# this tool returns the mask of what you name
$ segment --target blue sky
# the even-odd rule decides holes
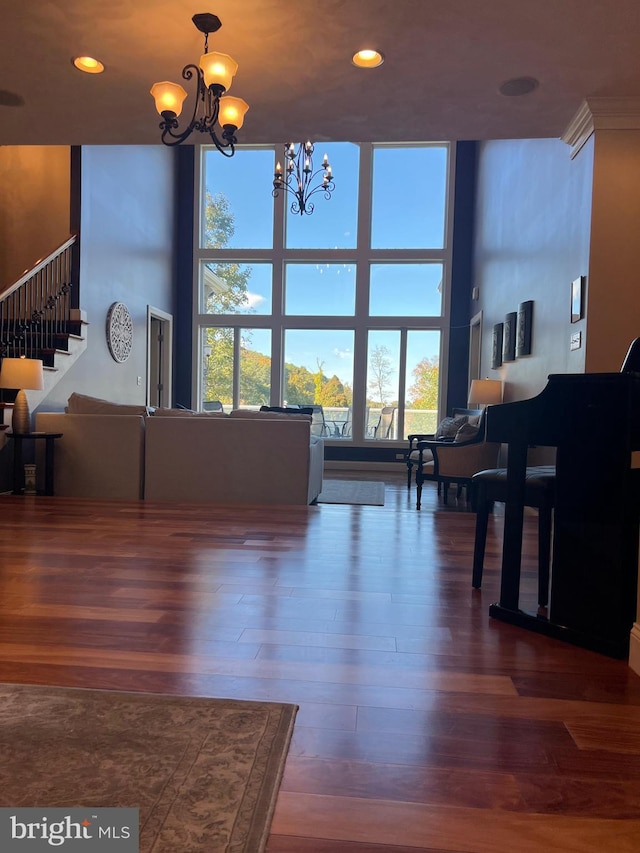
[[[444,237],[444,210],[446,186],[446,148],[415,148],[376,147],[374,151],[371,243],[373,248],[441,248]],[[235,232],[227,248],[246,249],[271,249],[273,240],[273,177],[276,159],[284,166],[283,147],[277,146],[275,154],[271,149],[237,149],[233,158],[224,158],[215,150],[205,155],[205,179],[208,192],[224,194],[234,215]],[[350,143],[318,143],[314,155],[314,170],[320,166],[325,152],[331,164],[336,187],[329,201],[320,192],[314,196],[315,210],[311,216],[287,213],[286,246],[293,249],[356,249],[359,147]],[[285,312],[293,315],[348,316],[354,313],[356,272],[355,261],[335,264],[309,262],[289,264],[285,274]],[[370,313],[374,316],[392,316],[441,314],[440,287],[442,268],[440,264],[393,264],[375,263],[370,270]],[[286,335],[286,359],[316,371],[318,359],[323,362],[325,375],[335,375],[352,384],[353,332],[305,332]],[[252,274],[249,280],[249,304],[253,312],[263,314],[271,312],[271,264],[251,262]],[[437,333],[421,333],[420,356],[438,354]],[[257,336],[253,336],[254,349],[261,350]],[[422,347],[436,348],[427,353]],[[287,195],[287,209],[292,197]]]

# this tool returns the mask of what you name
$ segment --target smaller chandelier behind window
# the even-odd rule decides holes
[[[325,199],[329,200],[335,187],[331,166],[325,153],[321,167],[314,171],[313,161],[314,147],[313,142],[299,143],[297,151],[293,142],[284,145],[285,169],[286,174],[283,174],[281,164],[277,162],[273,185],[273,196],[278,197],[280,189],[290,193],[295,197],[290,209],[293,214],[312,214],[314,210],[314,203],[310,201],[310,197],[319,192],[324,194]]]
[[[185,80],[196,78],[196,97],[192,117],[187,127],[180,131],[178,117],[182,110],[182,105],[188,93],[181,85],[167,81],[155,83],[150,90],[162,119],[159,126],[162,131],[161,142],[171,146],[179,144],[186,140],[194,130],[208,134],[218,150],[227,157],[233,156],[237,141],[235,133],[242,126],[245,114],[249,107],[243,99],[223,95],[229,88],[239,65],[227,54],[208,51],[208,35],[222,27],[218,17],[209,13],[201,13],[193,16],[192,20],[197,29],[205,34],[204,51],[198,66],[191,64],[183,67],[182,76]],[[216,121],[223,131],[220,137],[215,129]]]

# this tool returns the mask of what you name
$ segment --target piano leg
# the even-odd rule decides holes
[[[512,443],[509,447],[507,470],[507,491],[506,495],[500,597],[500,607],[510,610],[518,610],[520,581],[525,491],[525,479],[528,445]]]

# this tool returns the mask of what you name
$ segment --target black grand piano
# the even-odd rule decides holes
[[[500,600],[490,607],[490,616],[618,658],[626,658],[637,605],[640,470],[632,468],[632,451],[640,450],[640,373],[551,374],[543,391],[534,398],[492,407],[487,418],[487,440],[508,444],[507,489]],[[550,600],[547,614],[527,613],[519,609],[519,596],[525,472],[528,446],[556,447],[556,486]]]

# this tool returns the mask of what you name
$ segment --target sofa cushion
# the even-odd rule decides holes
[[[64,411],[70,414],[94,414],[131,415],[146,416],[150,413],[147,406],[142,404],[123,404],[115,403],[102,399],[80,394],[74,392],[68,399],[67,405]]]

